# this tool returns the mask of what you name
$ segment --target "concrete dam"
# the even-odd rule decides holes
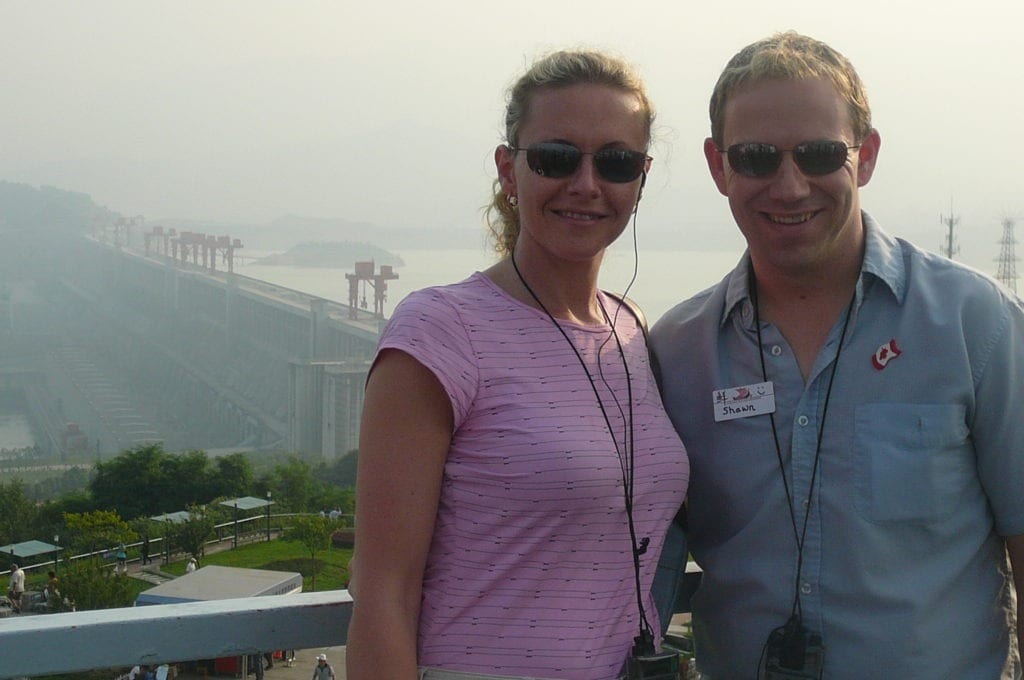
[[[330,461],[357,448],[364,382],[383,321],[382,306],[371,312],[231,272],[223,247],[176,240],[169,250],[167,237],[132,248],[77,235],[42,239],[37,234],[5,232],[0,257],[0,399],[21,403],[30,414],[38,450],[46,457],[109,456],[132,446],[160,441],[169,450],[266,449],[312,452]]]

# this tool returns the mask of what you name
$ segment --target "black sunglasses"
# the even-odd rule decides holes
[[[817,140],[800,143],[792,149],[780,149],[771,143],[749,142],[731,145],[725,152],[730,165],[736,173],[749,177],[766,177],[774,173],[781,165],[783,153],[789,151],[799,169],[807,176],[823,176],[836,171],[846,163],[850,149],[857,149],[860,145],[848,146],[842,141]]]
[[[593,161],[600,178],[613,183],[626,183],[634,181],[644,173],[646,162],[652,159],[643,152],[620,148],[607,148],[594,152],[584,152],[571,144],[556,142],[539,142],[524,148],[509,147],[513,153],[525,150],[528,167],[537,174],[545,177],[557,179],[568,177],[574,173],[579,166],[584,156],[593,156]]]

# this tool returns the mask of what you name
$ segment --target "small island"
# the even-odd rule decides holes
[[[356,261],[374,261],[377,265],[404,266],[404,261],[399,256],[373,244],[344,241],[346,242],[308,242],[296,245],[283,253],[276,253],[260,259],[257,263],[265,265],[283,265],[287,266],[350,269]]]

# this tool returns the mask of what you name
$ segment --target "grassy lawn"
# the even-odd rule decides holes
[[[331,548],[318,552],[316,562],[316,588],[313,587],[314,564],[305,548],[300,542],[276,539],[269,542],[257,542],[229,550],[209,553],[199,561],[202,566],[215,565],[282,571],[298,572],[303,575],[303,592],[343,589],[349,580],[347,566],[352,554],[352,549]],[[183,575],[187,559],[183,559],[163,566],[161,570],[174,575]]]

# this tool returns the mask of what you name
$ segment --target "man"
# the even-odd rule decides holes
[[[25,587],[25,574],[18,564],[12,564],[11,568],[8,598],[10,600],[12,609],[16,613],[21,613],[21,602]]]
[[[264,680],[264,655],[258,652],[257,653],[249,655],[247,659],[247,663],[250,670],[254,673],[256,680]]]
[[[319,654],[317,657],[317,665],[314,669],[313,673],[312,680],[337,680],[331,664],[327,663],[327,658],[325,654]]]
[[[1024,313],[1021,303],[985,276],[887,235],[860,207],[859,192],[875,170],[880,146],[862,83],[850,63],[828,45],[788,32],[752,44],[731,59],[714,89],[711,105],[712,136],[704,145],[709,170],[747,242],[747,254],[721,283],[674,308],[652,330],[652,344],[663,373],[665,403],[691,457],[691,485],[687,502],[690,548],[705,575],[692,603],[697,665],[709,678],[795,677],[928,679],[1011,678],[1022,626],[1019,605],[1013,630],[1012,591],[1024,593],[1024,440],[1017,407],[1024,399]]]

